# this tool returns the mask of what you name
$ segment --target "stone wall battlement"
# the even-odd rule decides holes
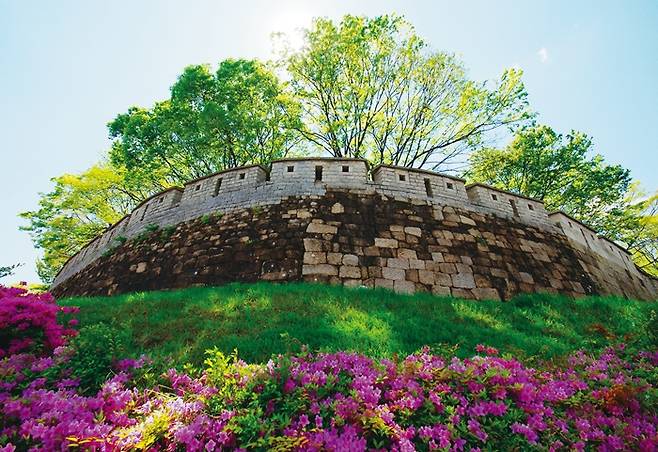
[[[80,272],[127,239],[133,238],[147,229],[172,227],[210,214],[224,214],[242,209],[276,205],[289,198],[299,197],[321,199],[330,192],[339,191],[359,195],[376,195],[381,202],[404,201],[414,205],[447,206],[510,220],[518,224],[565,236],[571,243],[597,254],[616,267],[623,268],[630,278],[647,278],[633,263],[627,251],[562,212],[548,213],[541,201],[480,184],[466,185],[463,179],[430,171],[382,165],[370,169],[366,161],[361,159],[301,158],[274,161],[269,170],[257,164],[219,172],[188,182],[182,187],[173,187],[150,197],[141,203],[130,213],[84,247],[66,263],[53,282],[53,289]]]

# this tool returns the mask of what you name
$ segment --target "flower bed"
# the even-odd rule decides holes
[[[10,354],[0,362],[0,443],[6,451],[34,447],[50,451],[75,445],[100,450],[134,449],[171,450],[271,449],[286,450],[533,450],[656,450],[658,443],[656,427],[658,423],[657,352],[630,351],[621,345],[608,348],[595,358],[579,351],[560,363],[531,368],[509,356],[500,357],[496,349],[479,345],[475,356],[465,360],[434,355],[427,348],[403,359],[374,361],[362,355],[350,353],[314,354],[275,357],[265,365],[252,365],[210,349],[204,370],[168,371],[155,382],[149,375],[148,360],[121,360],[114,363],[114,373],[96,394],[85,395],[68,364],[76,350],[69,346]],[[63,328],[59,337],[64,340],[67,334]]]

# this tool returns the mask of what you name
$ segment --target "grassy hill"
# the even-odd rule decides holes
[[[658,310],[658,303],[632,301],[611,297],[593,297],[578,299],[543,294],[521,295],[509,302],[477,301],[432,296],[428,294],[402,295],[383,290],[359,289],[298,283],[282,285],[258,283],[132,294],[110,297],[72,298],[61,300],[62,305],[80,306],[80,328],[104,322],[126,336],[129,355],[146,353],[158,361],[178,366],[188,362],[198,365],[203,361],[205,350],[216,346],[227,353],[236,348],[243,359],[253,362],[263,362],[273,354],[299,350],[301,343],[322,351],[352,350],[379,357],[410,353],[425,345],[436,347],[459,344],[457,355],[470,356],[476,343],[484,343],[526,360],[556,357],[580,348],[596,350],[612,342],[623,341],[647,345],[647,324],[652,310]]]

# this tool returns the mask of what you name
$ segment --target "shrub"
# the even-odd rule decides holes
[[[18,397],[7,398],[5,386],[0,386],[0,416],[5,419],[4,439],[25,448],[62,449],[68,446],[114,450],[150,449],[195,451],[225,449],[294,450],[549,450],[655,450],[658,445],[655,404],[657,352],[630,352],[621,346],[607,349],[596,358],[581,352],[571,355],[562,367],[546,365],[539,369],[529,368],[512,358],[500,358],[495,348],[479,345],[477,355],[467,359],[443,359],[424,350],[397,361],[376,361],[355,353],[309,354],[276,357],[265,365],[250,365],[214,350],[208,353],[207,370],[195,378],[172,369],[165,374],[166,385],[139,390],[131,387],[128,374],[120,373],[105,383],[97,394],[83,397],[65,384],[55,389],[46,389],[38,377]],[[7,362],[1,362],[0,375],[7,375]]]
[[[76,312],[78,308],[58,306],[52,296],[47,293],[33,293],[21,287],[15,288],[0,286],[0,358],[9,355],[28,352],[40,354],[48,353],[65,342],[66,338],[76,334],[72,328],[77,322],[74,318],[69,321],[69,327],[57,323],[57,315]]]
[[[97,324],[81,328],[79,334],[71,342],[73,353],[66,367],[71,370],[71,376],[79,379],[80,387],[87,391],[96,392],[112,373],[119,360],[125,356],[126,346],[129,339],[126,333],[117,330],[105,324]]]

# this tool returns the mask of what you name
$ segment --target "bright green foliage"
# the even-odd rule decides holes
[[[164,176],[169,184],[181,184],[191,179],[228,168],[254,163],[268,163],[273,159],[286,156],[296,142],[294,129],[299,129],[299,105],[285,90],[285,85],[261,62],[243,60],[224,60],[214,74],[207,65],[188,66],[171,89],[171,97],[149,109],[133,107],[109,123],[110,136],[115,139],[110,153],[113,164],[124,165],[131,171],[147,176],[153,171]]]
[[[126,181],[125,172],[107,165],[99,164],[78,175],[66,174],[52,179],[55,185],[54,190],[41,195],[38,210],[22,212],[20,216],[28,220],[29,224],[20,228],[29,232],[36,247],[44,251],[43,258],[36,263],[39,275],[44,282],[50,282],[54,277],[66,260],[108,227],[130,212],[139,201],[147,196],[140,185],[135,186]]]
[[[316,19],[306,34],[306,45],[302,50],[286,55],[285,63],[290,76],[293,90],[302,103],[304,123],[303,136],[317,148],[336,157],[365,157],[376,163],[389,163],[411,167],[445,167],[457,161],[463,152],[480,144],[486,133],[494,129],[515,124],[529,117],[525,90],[521,81],[521,70],[507,69],[494,87],[469,80],[462,64],[451,54],[431,51],[409,23],[397,16],[382,16],[374,18],[358,17],[346,15],[338,25],[327,19]]]
[[[72,371],[72,377],[79,379],[81,387],[93,393],[111,376],[114,367],[119,359],[123,358],[126,351],[126,344],[130,341],[127,332],[118,330],[104,323],[83,326],[78,335],[71,342],[73,352],[67,365]]]
[[[470,167],[465,176],[471,181],[484,183],[542,200],[549,210],[561,210],[588,225],[607,237],[624,243],[633,254],[636,262],[647,271],[657,274],[656,260],[658,255],[658,194],[649,198],[640,191],[637,184],[631,184],[630,172],[621,166],[606,164],[600,155],[591,155],[592,139],[581,132],[573,131],[564,137],[547,126],[540,125],[527,128],[518,132],[508,146],[503,149],[483,149],[470,154]]]
[[[557,133],[547,126],[535,126],[520,131],[505,149],[484,149],[473,153],[470,158],[471,167],[466,175],[470,180],[484,183],[542,200],[545,204],[548,210],[561,210],[596,227],[609,208],[622,204],[630,182],[630,172],[618,165],[606,165],[601,155],[589,156],[592,145],[591,138],[582,133],[573,131],[565,136]]]
[[[658,192],[649,196],[639,188],[639,182],[631,184],[626,195],[623,207],[609,211],[605,219],[605,223],[602,228],[607,235],[625,244],[631,253],[636,264],[646,272],[658,277]]]
[[[466,357],[477,344],[486,343],[525,359],[535,356],[547,358],[563,355],[583,347],[594,351],[627,336],[627,342],[645,346],[650,311],[658,309],[657,303],[630,301],[618,298],[590,297],[576,300],[559,296],[536,294],[522,295],[507,303],[436,297],[428,294],[400,295],[384,290],[359,289],[307,284],[278,284],[259,283],[250,285],[234,284],[228,286],[130,294],[106,298],[73,298],[60,301],[65,305],[80,306],[79,320],[82,326],[107,323],[131,336],[130,354],[136,356],[146,352],[157,361],[179,367],[188,361],[199,368],[206,358],[205,351],[215,347],[226,355],[238,349],[242,358],[249,362],[265,361],[273,354],[298,351],[304,343],[312,350],[331,351],[356,351],[374,357],[388,357],[410,353],[427,344],[441,350],[443,344],[460,344],[458,355]]]

